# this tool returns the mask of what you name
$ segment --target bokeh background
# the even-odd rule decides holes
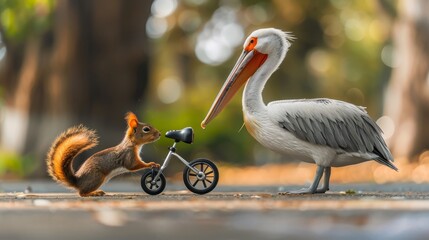
[[[46,178],[45,155],[56,136],[67,128],[81,123],[98,131],[101,143],[98,147],[79,156],[76,165],[96,151],[120,143],[126,128],[124,116],[127,111],[135,111],[142,121],[150,123],[163,132],[190,126],[195,129],[195,144],[179,144],[178,151],[187,159],[202,157],[210,158],[221,166],[221,184],[293,184],[312,180],[314,165],[293,162],[260,146],[242,127],[241,94],[203,131],[200,124],[238,56],[247,35],[257,28],[273,27],[292,32],[296,38],[279,70],[273,74],[264,91],[265,102],[280,99],[325,97],[339,99],[366,107],[370,115],[382,128],[400,169],[398,173],[375,163],[368,163],[333,170],[333,182],[385,182],[404,181],[429,182],[429,2],[425,0],[320,0],[156,0],[152,1],[90,0],[0,0],[0,179]],[[161,138],[158,142],[145,146],[142,155],[146,161],[162,162],[171,139]],[[174,164],[169,167],[167,176],[179,178],[182,165]]]

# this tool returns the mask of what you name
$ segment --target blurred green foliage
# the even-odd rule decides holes
[[[21,177],[27,176],[29,174],[33,171],[38,163],[34,161],[33,157],[27,156],[21,156],[15,153],[0,151],[0,176],[4,176]]]
[[[25,42],[38,37],[40,33],[49,30],[52,24],[53,11],[55,0],[0,0],[0,56],[0,67],[4,67],[4,58],[7,53],[8,47],[18,48],[22,49]],[[33,172],[37,165],[43,164],[34,160],[32,156],[24,156],[4,150],[0,147],[0,176],[23,177]],[[5,91],[2,85],[0,88],[0,109],[3,108]]]
[[[0,0],[0,17],[2,32],[5,36],[2,38],[5,38],[16,41],[25,41],[27,37],[40,32],[51,26],[52,18],[52,12],[55,0]]]

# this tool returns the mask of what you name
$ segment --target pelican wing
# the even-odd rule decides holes
[[[376,161],[396,169],[390,162],[393,158],[381,135],[382,131],[378,126],[368,115],[364,108],[356,106],[352,104],[341,101],[329,99],[304,99],[302,100],[296,100],[276,101],[268,104],[268,113],[271,119],[282,128],[290,132],[300,139],[310,142],[314,144],[325,145],[341,151],[349,152],[368,153],[379,156]]]

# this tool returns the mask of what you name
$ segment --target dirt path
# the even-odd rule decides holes
[[[429,186],[412,184],[382,185],[367,184],[359,185],[343,185],[333,186],[337,191],[322,195],[279,195],[277,191],[289,189],[273,186],[257,187],[221,186],[212,193],[201,196],[189,193],[180,186],[169,186],[168,191],[158,196],[150,196],[141,192],[135,184],[119,182],[109,183],[105,189],[108,193],[106,197],[81,198],[50,182],[16,182],[14,183],[1,183],[0,188],[4,189],[0,196],[0,239],[164,239],[334,239],[426,239],[429,234],[429,196]],[[30,185],[32,192],[24,193],[18,190],[26,188]]]

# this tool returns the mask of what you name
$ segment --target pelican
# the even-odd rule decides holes
[[[261,144],[265,147],[293,159],[316,164],[317,168],[313,182],[309,187],[287,193],[305,194],[324,193],[329,189],[331,167],[340,167],[374,160],[397,171],[393,158],[381,135],[382,131],[366,112],[365,108],[341,101],[327,98],[286,100],[274,101],[266,105],[263,100],[262,93],[264,86],[271,75],[279,66],[285,57],[294,38],[290,33],[272,28],[255,30],[244,42],[243,51],[213,103],[201,125],[203,129],[221,112],[241,86],[245,84],[242,101],[244,123],[248,132]],[[319,189],[319,182],[324,174],[324,181]]]

